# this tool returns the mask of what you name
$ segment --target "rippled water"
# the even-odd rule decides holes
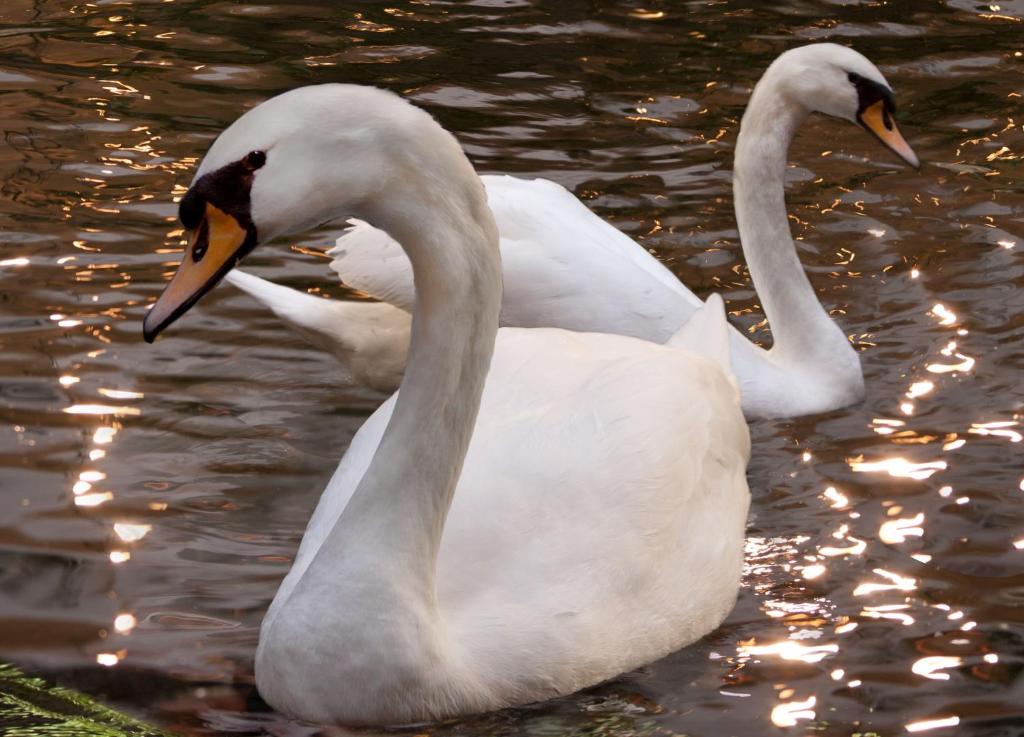
[[[5,0],[0,11],[0,223],[0,657],[100,697],[183,734],[306,735],[317,731],[269,713],[251,687],[256,629],[335,461],[380,396],[338,385],[333,360],[307,347],[243,295],[223,285],[154,347],[141,342],[142,306],[159,292],[180,247],[174,202],[211,139],[245,109],[275,92],[313,82],[348,81],[388,86],[424,105],[457,134],[481,171],[550,177],[573,189],[596,211],[650,248],[701,295],[722,291],[736,322],[770,342],[737,242],[729,182],[736,127],[750,88],[776,53],[803,41],[829,39],[853,45],[878,63],[897,91],[902,127],[926,165],[919,174],[900,167],[866,135],[833,120],[811,120],[793,146],[789,210],[804,262],[824,302],[862,350],[869,396],[861,406],[809,419],[754,423],[747,575],[738,605],[721,629],[681,653],[585,693],[550,703],[439,727],[441,735],[717,735],[903,733],[997,735],[1024,734],[1024,466],[1021,450],[1024,349],[1024,195],[1021,188],[1024,1],[787,2],[553,3],[507,0],[378,4]],[[318,254],[332,241],[327,231],[254,254],[251,269],[289,286],[345,297]]]

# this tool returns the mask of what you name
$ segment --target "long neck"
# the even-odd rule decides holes
[[[736,149],[733,185],[736,214],[742,246],[754,284],[771,327],[773,338],[772,357],[785,362],[802,362],[826,352],[853,352],[843,334],[821,305],[805,274],[790,233],[785,202],[785,172],[789,145],[796,131],[807,115],[807,111],[789,101],[781,89],[779,68],[770,68],[755,88],[742,122]]]
[[[322,546],[308,572],[315,581],[329,587],[337,599],[364,603],[414,628],[437,625],[435,569],[444,524],[472,434],[495,342],[501,301],[501,269],[497,231],[480,182],[460,151],[456,151],[458,162],[445,161],[442,167],[429,160],[409,169],[435,170],[430,180],[414,171],[359,215],[393,235],[407,253],[413,266],[416,296],[407,365],[391,417],[376,452],[341,517]]]

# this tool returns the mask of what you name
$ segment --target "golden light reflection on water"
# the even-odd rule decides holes
[[[941,303],[936,303],[933,307],[929,314],[931,314],[939,320],[939,324],[943,326],[949,326],[955,324],[957,321],[957,317],[954,312]]]
[[[74,502],[76,506],[87,507],[95,507],[105,503],[113,499],[113,494],[108,491],[104,492],[86,493],[74,497]]]
[[[132,613],[120,613],[115,619],[113,624],[115,631],[121,634],[128,634],[137,626],[137,618]]]
[[[102,416],[106,415],[121,416],[137,416],[142,413],[137,407],[103,405],[101,404],[77,404],[63,409],[62,411],[69,414]]]
[[[113,527],[115,533],[123,542],[136,542],[146,536],[152,530],[152,525],[147,524],[115,523]]]
[[[940,374],[962,372],[970,372],[974,367],[976,362],[974,358],[958,353],[953,354],[961,361],[952,364],[938,363],[933,363],[926,365],[926,370],[932,373]]]
[[[96,656],[96,662],[101,665],[108,667],[116,666],[124,656],[123,650],[115,653],[107,652],[98,653]]]
[[[827,567],[821,564],[815,564],[811,565],[805,566],[800,570],[802,575],[806,580],[811,580],[819,578],[827,572]]]
[[[1006,438],[1015,443],[1021,442],[1024,437],[1021,433],[1012,429],[1020,425],[1017,421],[994,421],[996,422],[978,423],[973,423],[967,432],[973,434]]]
[[[826,488],[822,496],[826,499],[831,502],[830,506],[835,509],[842,509],[850,504],[847,496],[840,492],[834,487],[831,486]]]
[[[107,404],[84,401],[74,403],[62,410],[65,414],[101,418],[104,422],[88,431],[93,446],[85,451],[91,466],[81,468],[71,486],[73,503],[76,508],[86,511],[100,507],[114,499],[113,490],[95,488],[106,481],[108,474],[94,465],[107,458],[108,449],[115,439],[121,427],[117,418],[141,416],[141,410],[137,407],[121,404]],[[152,530],[152,524],[130,521],[115,521],[110,527],[119,544],[137,544]],[[143,392],[113,387],[99,387],[95,390],[100,397],[124,402],[144,398]],[[129,611],[121,611],[113,620],[112,631],[122,637],[130,634],[138,624],[135,614]],[[127,657],[127,648],[95,653],[97,664],[107,667],[115,666]],[[111,548],[107,554],[110,565],[115,567],[126,564],[132,559],[131,551],[123,548]],[[56,381],[67,391],[81,384],[80,377],[64,373]],[[63,327],[70,328],[79,326],[84,321],[70,321],[57,313],[50,317]],[[102,355],[104,350],[88,352],[91,359]],[[117,598],[117,591],[111,590],[110,596]],[[108,311],[112,317],[119,311]],[[102,336],[93,336],[105,341]]]
[[[872,419],[872,430],[878,434],[885,435],[891,435],[899,428],[906,426],[906,421],[897,419],[879,418]]]
[[[144,394],[140,392],[103,388],[102,387],[98,389],[98,393],[108,398],[121,400],[138,399],[143,398]]]
[[[831,535],[832,538],[852,543],[847,546],[827,545],[819,546],[817,551],[821,556],[830,557],[855,556],[861,555],[867,549],[867,542],[849,534],[850,528],[848,524],[842,523]]]
[[[864,617],[872,619],[886,619],[896,621],[906,626],[912,625],[915,621],[914,617],[905,612],[912,607],[908,604],[891,604],[889,605],[865,606],[860,613]]]
[[[943,670],[958,667],[963,664],[963,659],[958,656],[927,656],[915,661],[911,668],[912,672],[923,677],[934,680],[950,680],[950,675]]]
[[[933,382],[925,380],[912,383],[906,394],[907,399],[915,399],[919,397],[924,396],[930,393],[934,390],[935,386]]]
[[[879,568],[875,568],[872,572],[890,583],[867,582],[859,584],[853,591],[853,596],[861,596],[886,591],[913,591],[916,587],[916,579],[902,575]]]
[[[942,728],[958,726],[960,722],[960,718],[956,716],[924,720],[907,723],[906,727],[907,731],[913,733]]]
[[[754,641],[740,642],[737,647],[737,654],[741,660],[752,656],[771,655],[777,656],[784,660],[793,661],[797,660],[807,663],[818,663],[830,655],[837,653],[839,649],[838,644],[812,645],[803,645],[799,642],[794,640],[786,640],[765,645],[755,645]]]
[[[888,520],[880,526],[878,535],[881,541],[888,544],[897,544],[905,542],[908,537],[921,537],[924,533],[923,524],[925,517],[924,513],[919,513],[913,517]]]
[[[789,727],[796,726],[799,720],[813,720],[816,715],[814,708],[817,702],[817,698],[813,695],[802,701],[791,701],[778,704],[772,709],[770,717],[772,723],[779,727]]]
[[[956,341],[950,341],[938,352],[945,357],[959,359],[956,363],[934,363],[926,364],[925,368],[928,372],[937,374],[958,373],[967,373],[973,370],[977,360],[958,351],[958,345]]]
[[[119,429],[115,426],[103,426],[96,429],[93,435],[93,442],[99,444],[106,444],[111,442]]]
[[[932,461],[917,463],[908,460],[902,457],[897,457],[875,461],[865,461],[861,455],[854,458],[847,459],[848,464],[853,471],[867,473],[883,472],[893,477],[908,478],[919,480],[926,480],[939,471],[945,470],[948,466],[947,461]]]

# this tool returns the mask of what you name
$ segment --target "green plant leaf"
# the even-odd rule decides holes
[[[0,663],[0,734],[9,737],[169,737],[168,734],[96,702],[87,696],[67,689],[47,685],[43,680],[25,675],[15,667]]]

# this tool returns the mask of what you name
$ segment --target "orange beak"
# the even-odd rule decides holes
[[[920,169],[920,163],[918,157],[903,137],[887,109],[883,100],[878,100],[858,114],[858,121],[884,145],[895,153],[905,162],[916,169]]]
[[[171,281],[144,318],[143,331],[145,341],[152,343],[156,336],[190,309],[198,300],[215,286],[255,245],[255,232],[244,227],[233,217],[207,202],[202,222],[191,233],[182,261]]]

